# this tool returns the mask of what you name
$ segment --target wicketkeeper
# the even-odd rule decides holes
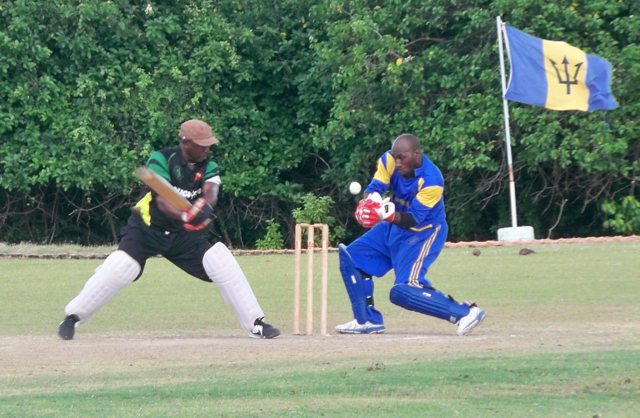
[[[446,320],[457,325],[457,335],[468,335],[484,318],[486,313],[472,302],[459,303],[434,288],[426,276],[429,267],[436,259],[444,246],[448,230],[443,199],[444,180],[439,170],[421,151],[417,138],[410,134],[403,134],[394,141],[392,148],[380,157],[375,175],[365,191],[363,199],[359,202],[355,215],[359,223],[370,230],[347,247],[340,243],[339,250],[340,270],[353,307],[354,320],[335,327],[338,332],[364,334],[385,332],[383,316],[374,306],[374,289],[373,276],[382,277],[393,268],[396,278],[390,292],[390,302],[406,309]],[[384,200],[381,196],[390,188],[392,195]]]
[[[254,338],[274,338],[281,334],[278,329],[264,322],[264,314],[242,270],[228,248],[222,243],[211,245],[206,238],[206,233],[211,227],[211,220],[221,184],[218,165],[208,159],[210,147],[218,142],[208,124],[200,120],[189,120],[181,125],[179,133],[181,142],[178,148],[161,150],[152,154],[147,163],[147,167],[165,179],[193,204],[190,210],[185,212],[175,208],[159,195],[148,189],[137,204],[126,225],[122,230],[118,249],[110,255],[95,271],[82,290],[65,308],[65,317],[57,330],[62,339],[72,340],[77,325],[88,321],[95,312],[116,296],[118,292],[141,276],[148,258],[160,254],[187,273],[206,282],[214,282],[225,300],[235,312],[243,328]]]

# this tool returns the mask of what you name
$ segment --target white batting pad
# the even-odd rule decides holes
[[[102,264],[95,271],[93,275],[86,283],[84,287],[78,295],[65,307],[65,315],[75,314],[79,316],[81,323],[87,322],[93,314],[113,298],[121,290],[127,285],[133,282],[140,272],[140,264],[125,252],[118,250],[108,256]]]
[[[209,277],[218,287],[224,299],[232,308],[236,314],[242,327],[249,332],[253,329],[255,320],[264,316],[263,312],[245,276],[235,258],[224,244],[218,242],[204,254],[203,263],[206,272]]]

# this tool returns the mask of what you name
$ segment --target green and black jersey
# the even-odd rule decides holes
[[[219,167],[215,162],[208,160],[190,166],[183,157],[180,148],[160,150],[152,154],[147,162],[147,167],[165,179],[183,196],[191,202],[193,202],[202,196],[202,189],[205,181],[214,181],[219,182]],[[153,226],[171,232],[183,231],[182,222],[169,217],[160,210],[152,196],[151,190],[147,188],[144,192],[143,196],[136,204],[135,211],[147,226]]]

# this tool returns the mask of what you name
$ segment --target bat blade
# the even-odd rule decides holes
[[[136,171],[137,177],[159,195],[165,199],[170,205],[177,209],[184,211],[188,211],[191,207],[190,202],[176,191],[176,189],[168,182],[163,178],[145,167],[139,167]]]

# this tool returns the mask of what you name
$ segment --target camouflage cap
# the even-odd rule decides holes
[[[179,135],[182,140],[191,140],[201,146],[209,146],[220,142],[213,136],[211,126],[202,120],[192,119],[185,122],[181,125]]]

